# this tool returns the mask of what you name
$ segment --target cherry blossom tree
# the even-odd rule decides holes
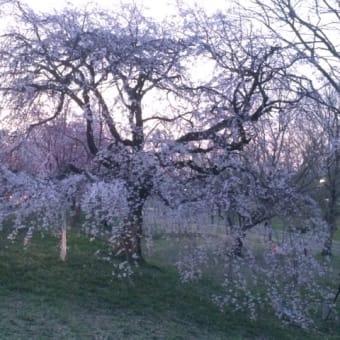
[[[123,233],[121,245],[126,252],[142,259],[141,244],[144,203],[151,194],[157,194],[171,204],[162,190],[170,193],[185,185],[192,185],[224,171],[232,159],[251,139],[252,127],[261,116],[298,100],[284,83],[285,60],[280,56],[280,50],[267,45],[265,41],[251,32],[245,35],[237,25],[222,15],[201,18],[189,15],[180,33],[165,23],[159,24],[146,17],[134,6],[123,7],[119,12],[108,13],[92,8],[84,11],[71,8],[57,14],[38,14],[16,1],[10,8],[16,19],[16,25],[2,35],[1,64],[1,89],[4,106],[8,109],[11,123],[26,131],[32,130],[70,112],[82,110],[86,126],[87,147],[100,167],[102,175],[122,180],[126,184],[129,206],[129,213]],[[202,60],[207,60],[213,67],[212,76],[199,80],[194,74]],[[104,122],[105,135],[109,142],[103,147],[99,147],[96,132],[99,122]],[[201,195],[191,190],[183,200],[196,200]]]
[[[236,308],[247,308],[252,317],[264,301],[278,317],[308,327],[315,303],[308,307],[306,289],[317,303],[324,295],[316,278],[325,273],[312,253],[305,252],[297,232],[305,227],[314,236],[315,225],[323,226],[322,217],[314,200],[299,188],[296,179],[300,165],[295,123],[303,102],[313,97],[314,83],[294,73],[303,58],[291,58],[288,49],[256,31],[247,20],[222,12],[209,15],[198,9],[181,9],[182,19],[158,22],[145,16],[139,8],[131,4],[109,12],[90,5],[85,9],[68,8],[56,13],[36,13],[19,1],[4,2],[1,7],[3,15],[7,14],[15,20],[15,25],[9,25],[0,38],[0,68],[1,120],[10,127],[14,126],[28,149],[43,162],[52,157],[56,168],[68,162],[80,173],[67,176],[43,177],[11,171],[5,166],[0,167],[2,220],[15,214],[12,237],[21,229],[29,227],[28,238],[34,228],[48,228],[65,230],[70,210],[75,199],[79,201],[85,216],[84,230],[93,236],[106,236],[117,253],[125,256],[117,268],[126,276],[130,274],[130,262],[143,260],[142,239],[148,226],[144,218],[146,201],[157,200],[174,209],[169,217],[187,225],[212,209],[222,210],[230,227],[236,230],[236,242],[229,248],[222,242],[210,242],[190,248],[178,265],[182,278],[186,280],[200,277],[212,256],[223,271],[224,296],[215,296],[215,301],[221,308],[230,303]],[[250,251],[248,245],[237,254],[237,244],[249,230],[278,215],[292,232],[283,243],[286,250],[277,255],[267,242],[260,246],[263,251],[259,257]],[[256,295],[263,288],[263,296]],[[75,147],[74,153],[66,149]],[[83,136],[78,131],[84,127]]]

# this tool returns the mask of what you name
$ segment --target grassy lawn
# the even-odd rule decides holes
[[[311,333],[292,327],[283,327],[270,315],[263,315],[257,322],[249,321],[242,313],[220,312],[208,299],[215,289],[213,283],[208,280],[193,284],[181,284],[174,270],[167,267],[160,267],[155,258],[137,271],[136,277],[129,281],[121,281],[112,277],[112,264],[96,258],[93,254],[99,249],[103,250],[104,246],[97,242],[90,242],[84,237],[74,234],[70,236],[68,258],[65,263],[58,259],[57,239],[50,235],[35,235],[29,249],[23,249],[21,242],[11,243],[6,239],[4,234],[0,234],[0,339],[184,339],[339,339],[340,327],[330,322],[318,333]]]

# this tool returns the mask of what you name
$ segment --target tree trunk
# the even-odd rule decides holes
[[[64,261],[66,260],[67,250],[67,228],[66,213],[64,213],[62,224],[61,236],[60,245],[60,251],[59,256],[62,261]]]
[[[133,260],[139,262],[143,260],[141,241],[142,233],[142,222],[135,220],[139,217],[135,215],[130,215],[131,221],[127,221],[126,225],[123,231],[120,253],[124,253],[124,254],[129,261]]]
[[[327,236],[326,240],[323,246],[322,253],[323,256],[332,256],[332,246],[336,225],[336,219],[337,213],[336,215],[337,210],[338,194],[336,185],[337,183],[336,179],[337,173],[336,173],[331,177],[330,186],[330,193],[327,212],[326,217],[326,221],[328,225]],[[336,164],[335,170],[339,170],[339,161]]]
[[[334,217],[334,221],[327,221],[328,223],[328,232],[323,247],[321,254],[324,256],[332,256],[332,248],[333,240],[335,229],[335,219]]]
[[[125,256],[129,262],[134,261],[139,263],[144,262],[142,250],[143,223],[143,210],[144,202],[140,200],[131,200],[129,203],[129,212],[123,229],[123,233],[118,252],[121,255]]]
[[[322,255],[327,256],[332,256],[332,246],[334,234],[336,229],[337,209],[337,204],[339,203],[340,195],[339,183],[340,165],[340,150],[337,144],[329,161],[327,178],[329,191],[328,204],[326,216],[326,220],[328,224],[328,233],[327,238],[323,247]],[[335,115],[335,136],[339,141],[340,135],[340,126],[337,115]]]
[[[241,237],[239,236],[237,236],[232,245],[231,255],[237,257],[242,257],[243,255],[243,242]]]

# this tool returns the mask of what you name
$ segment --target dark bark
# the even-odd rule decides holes
[[[335,213],[335,207],[331,207],[331,208],[326,219],[328,224],[327,236],[325,241],[323,247],[321,254],[324,256],[331,256],[332,254],[332,249],[333,239],[335,231],[335,220],[336,222]]]
[[[150,194],[152,186],[152,182],[148,180],[152,177],[146,175],[143,179],[144,181],[141,185],[135,184],[139,181],[137,177],[134,184],[133,182],[128,189],[129,193],[128,200],[128,207],[129,211],[125,222],[125,226],[123,230],[122,240],[120,246],[119,253],[126,257],[127,261],[132,261],[140,263],[144,262],[142,247],[143,227],[143,211],[145,202]]]
[[[339,195],[340,197],[339,188],[338,178],[340,171],[340,155],[335,154],[334,160],[333,167],[331,165],[328,169],[328,178],[329,182],[328,186],[329,190],[329,199],[327,208],[326,219],[327,225],[328,223],[327,237],[322,250],[322,255],[327,256],[332,256],[332,247],[333,239],[336,228],[336,220],[338,215],[337,212],[337,205],[339,201]]]
[[[141,204],[136,207],[131,207],[125,223],[119,248],[118,254],[125,257],[129,262],[144,262],[142,250],[143,221],[143,205]]]
[[[243,242],[241,237],[239,235],[235,240],[232,246],[231,254],[232,256],[241,257],[243,256]]]

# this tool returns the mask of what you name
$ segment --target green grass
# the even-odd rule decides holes
[[[331,323],[324,326],[321,333],[311,333],[292,327],[285,328],[269,315],[263,316],[256,322],[249,321],[245,315],[229,311],[221,312],[211,303],[209,298],[216,288],[209,279],[195,284],[182,284],[174,270],[168,267],[159,267],[160,263],[155,258],[148,264],[139,269],[133,279],[127,282],[112,278],[112,264],[96,258],[94,254],[97,250],[106,248],[99,242],[90,242],[83,236],[72,234],[69,239],[69,251],[67,261],[62,263],[58,258],[57,239],[50,235],[35,235],[29,248],[23,249],[21,241],[11,243],[0,233],[0,339],[184,339],[339,339],[336,332],[340,330]]]

